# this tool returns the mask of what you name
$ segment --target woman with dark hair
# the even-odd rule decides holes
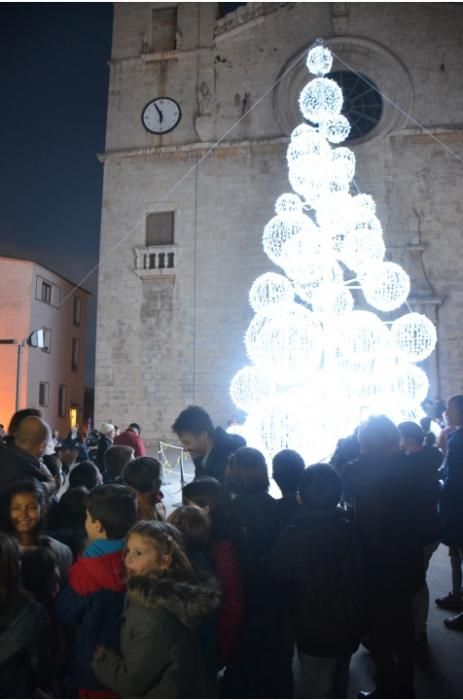
[[[122,482],[136,493],[137,499],[138,520],[155,520],[164,521],[166,518],[166,512],[165,507],[162,502],[163,496],[161,489],[161,466],[158,460],[148,457],[141,457],[129,462],[124,468],[122,472]]]
[[[41,483],[32,479],[26,481],[14,482],[4,494],[4,501],[5,505],[2,509],[2,513],[5,520],[2,529],[12,535],[17,541],[21,549],[39,547],[43,545],[51,547],[55,555],[57,564],[60,574],[60,585],[64,584],[69,569],[72,563],[72,554],[70,548],[53,538],[43,535],[48,509],[48,497]]]
[[[238,658],[233,662],[225,682],[231,686],[225,691],[235,697],[244,692],[250,693],[250,697],[280,697],[277,657],[277,618],[275,614],[275,591],[268,569],[268,560],[276,538],[278,527],[278,512],[276,502],[268,493],[270,484],[266,462],[263,454],[255,448],[243,447],[230,456],[225,477],[225,485],[232,495],[231,512],[239,527],[238,555],[244,579],[245,603],[244,623],[240,640]]]

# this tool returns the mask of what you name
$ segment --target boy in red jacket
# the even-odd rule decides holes
[[[104,689],[93,674],[91,664],[96,647],[100,644],[118,650],[121,618],[126,586],[123,577],[122,553],[125,536],[136,520],[136,506],[134,497],[128,489],[120,485],[110,484],[94,488],[86,498],[87,517],[85,526],[89,541],[87,547],[70,569],[68,581],[57,599],[57,614],[63,624],[76,626],[75,650],[73,667],[75,684],[79,687],[79,698],[102,698],[115,697],[111,692]]]

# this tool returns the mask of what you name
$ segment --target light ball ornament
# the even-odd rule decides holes
[[[263,247],[265,252],[272,261],[278,265],[282,252],[284,246],[292,237],[305,231],[309,234],[316,227],[310,218],[302,214],[298,215],[292,214],[279,214],[270,220],[264,228],[263,239]]]
[[[299,105],[301,112],[305,118],[311,122],[317,123],[322,122],[340,113],[343,102],[342,90],[336,82],[327,78],[315,78],[304,87],[299,98]]]
[[[314,312],[333,315],[340,316],[353,310],[354,300],[350,291],[342,284],[333,283],[321,286],[313,292],[311,299],[312,308]]]
[[[322,123],[320,128],[326,139],[332,143],[340,143],[347,139],[351,130],[349,122],[343,115],[338,115]]]
[[[306,65],[308,69],[312,74],[320,76],[330,72],[333,61],[332,51],[321,45],[313,48],[309,51],[306,62]]]
[[[382,236],[368,232],[364,229],[357,229],[353,232],[350,232],[345,239],[342,246],[338,257],[348,268],[357,272],[373,264],[379,263],[383,260],[385,252],[385,245]]]
[[[403,315],[394,321],[391,327],[391,335],[394,347],[399,355],[401,357],[410,362],[419,362],[425,359],[431,354],[435,347],[437,341],[437,337],[435,328],[431,321],[424,315],[414,312]]]
[[[301,298],[308,303],[312,303],[313,296],[319,289],[323,289],[328,285],[341,282],[343,278],[342,270],[334,259],[320,257],[317,259],[313,259],[305,265],[303,271],[304,279],[300,281],[294,281],[295,291]]]
[[[294,289],[291,283],[285,276],[275,273],[265,273],[256,279],[251,287],[249,295],[250,304],[255,312],[264,311],[266,308],[281,304],[286,304],[291,303],[294,299]]]
[[[230,387],[230,394],[233,401],[237,407],[244,411],[248,412],[260,403],[268,399],[273,393],[275,389],[275,384],[270,378],[255,366],[248,366],[239,370],[233,378]]]
[[[294,214],[301,214],[304,204],[300,198],[296,194],[292,193],[287,193],[280,196],[277,200],[275,204],[275,211],[277,215]]]
[[[362,310],[355,310],[336,319],[336,323],[327,329],[330,339],[331,358],[327,358],[334,364],[347,369],[357,369],[371,367],[378,358],[390,351],[389,333],[385,325],[374,313]]]
[[[327,259],[323,255],[326,250],[326,239],[318,229],[314,230],[311,234],[307,234],[305,231],[295,235],[284,245],[279,259],[280,265],[291,279],[301,282],[308,281],[307,274],[308,261],[318,261],[323,262]]]
[[[393,393],[399,398],[400,403],[403,408],[408,409],[418,406],[426,399],[429,389],[429,382],[426,374],[421,368],[414,365],[408,364],[399,368],[393,376],[391,384]]]
[[[320,366],[323,348],[323,332],[319,322],[312,313],[300,305],[292,305],[292,312],[276,314],[268,319],[263,325],[256,343],[250,350],[250,356],[255,365],[259,367],[279,384],[286,385],[296,384],[312,375]]]
[[[400,265],[390,262],[384,262],[379,265],[374,266],[367,271],[361,278],[362,287],[366,301],[372,306],[382,311],[388,312],[398,308],[406,301],[410,291],[410,278]]]
[[[332,150],[332,163],[334,172],[336,172],[338,179],[343,178],[349,182],[351,181],[355,173],[355,155],[351,150],[345,147],[340,147]]]

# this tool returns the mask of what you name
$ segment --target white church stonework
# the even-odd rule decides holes
[[[110,420],[122,426],[134,420],[141,423],[148,446],[154,449],[157,439],[172,439],[170,427],[178,412],[191,402],[205,406],[216,423],[225,424],[232,414],[239,416],[229,396],[230,379],[246,361],[243,337],[253,315],[247,296],[254,279],[269,268],[261,243],[264,226],[272,216],[275,198],[289,188],[285,155],[290,131],[301,121],[297,98],[308,76],[303,57],[316,38],[321,36],[336,58],[332,69],[353,81],[348,118],[364,105],[365,115],[357,114],[358,137],[346,143],[356,153],[356,186],[375,198],[390,259],[401,264],[411,276],[410,306],[436,323],[439,340],[437,350],[423,365],[431,382],[430,398],[463,391],[463,301],[462,258],[463,73],[461,67],[463,8],[453,3],[249,3],[220,19],[218,3],[115,3],[112,52],[104,175],[98,304],[95,421]],[[368,85],[356,80],[356,73],[366,77],[384,95],[378,107]]]

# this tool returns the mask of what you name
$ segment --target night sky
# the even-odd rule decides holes
[[[0,92],[1,98],[0,141],[0,254],[32,259],[78,283],[98,261],[103,168],[95,155],[104,150],[109,69],[107,65],[111,49],[113,3],[35,3],[0,4]],[[96,272],[82,285],[93,293],[89,331],[89,363],[86,380],[92,382],[95,327]]]

